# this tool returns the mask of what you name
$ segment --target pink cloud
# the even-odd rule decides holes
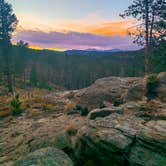
[[[27,42],[31,45],[35,45],[44,48],[53,48],[72,49],[84,49],[93,48],[106,50],[107,49],[112,49],[116,48],[120,49],[129,50],[138,49],[138,47],[132,43],[132,41],[130,37],[126,35],[120,36],[122,35],[104,36],[87,33],[75,32],[46,32],[40,31],[26,30],[22,30],[17,32],[17,33],[13,38],[14,41],[23,40]]]

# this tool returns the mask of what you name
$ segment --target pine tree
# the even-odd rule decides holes
[[[16,28],[18,22],[16,17],[14,13],[13,14],[12,6],[4,0],[0,0],[0,47],[2,51],[3,59],[4,57],[5,67],[5,74],[7,79],[7,83],[8,91],[11,93],[13,93],[12,77],[11,66],[11,58],[10,51],[12,47],[11,41],[11,37],[12,33]]]
[[[164,39],[165,30],[165,26],[166,22],[165,22],[166,6],[166,1],[164,0],[133,0],[133,4],[129,6],[127,10],[124,11],[124,14],[119,15],[123,17],[123,18],[132,16],[133,17],[137,19],[139,23],[140,24],[136,25],[136,32],[132,32],[131,35],[134,35],[134,43],[137,43],[138,45],[145,46],[145,69],[146,75],[149,75],[150,73],[150,67],[151,49],[153,44],[156,44],[162,39],[160,38]]]

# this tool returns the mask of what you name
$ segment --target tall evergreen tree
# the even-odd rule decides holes
[[[165,29],[165,25],[166,1],[164,0],[133,0],[133,1],[132,5],[129,6],[127,10],[124,11],[124,14],[119,15],[123,17],[123,18],[131,16],[137,19],[137,20],[141,23],[135,27],[137,27],[137,31],[130,34],[134,35],[134,42],[138,44],[144,46],[145,44],[145,69],[146,75],[149,75],[150,73],[150,64],[151,52],[151,48],[153,44],[156,44],[162,39],[160,38],[164,39]]]
[[[16,16],[13,12],[11,4],[10,4],[4,0],[0,0],[0,49],[1,47],[3,57],[5,61],[5,75],[6,75],[8,91],[11,93],[13,93],[12,77],[11,66],[11,53],[10,51],[12,47],[11,41],[11,37],[12,33],[16,28],[18,22]]]

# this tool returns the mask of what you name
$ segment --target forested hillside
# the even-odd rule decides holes
[[[37,86],[43,88],[49,87],[53,84],[59,85],[64,87],[68,89],[73,89],[82,88],[87,86],[93,83],[96,79],[108,76],[142,76],[144,69],[143,56],[142,51],[112,53],[110,52],[103,52],[91,51],[84,53],[84,51],[78,51],[68,52],[59,52],[44,50],[40,51],[38,50],[34,50],[22,47],[18,47],[14,46],[12,50],[13,63],[11,67],[14,72],[14,82],[23,86]],[[3,80],[3,61],[1,61],[1,80]]]
[[[70,89],[77,89],[89,86],[92,83],[99,78],[110,76],[132,76],[130,77],[138,76],[142,76],[144,73],[144,54],[143,50],[135,51],[105,52],[107,51],[72,51],[60,52],[45,50],[35,50],[24,47],[18,46],[13,46],[11,54],[13,59],[12,61],[11,68],[14,74],[13,78],[15,85],[19,85],[21,87],[33,86],[41,88],[50,88],[55,86],[53,85],[58,85],[65,88]],[[165,53],[162,49],[162,45],[159,53],[159,50],[155,55],[155,50],[152,60],[153,61],[152,66],[153,72],[158,72],[165,71],[166,66]],[[1,56],[0,67],[1,72],[0,76],[1,84],[4,84],[3,80],[5,79],[3,74],[4,68],[4,64]],[[160,63],[156,62],[160,61]]]

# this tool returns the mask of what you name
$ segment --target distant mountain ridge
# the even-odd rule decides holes
[[[64,52],[113,52],[111,53],[120,52],[126,52],[127,50],[116,49],[106,50],[92,49],[81,50],[71,49],[72,50],[68,50]]]
[[[126,50],[116,49],[106,50],[92,49],[87,49],[85,50],[81,50],[84,51],[90,51],[103,52],[121,52]]]
[[[81,55],[92,56],[96,56],[103,55],[103,52],[105,54],[109,54],[109,55],[114,53],[127,52],[127,50],[114,49],[110,50],[104,50],[92,49],[80,50],[76,50],[72,49],[74,50],[68,50],[64,52],[68,55],[73,55],[74,54]]]

